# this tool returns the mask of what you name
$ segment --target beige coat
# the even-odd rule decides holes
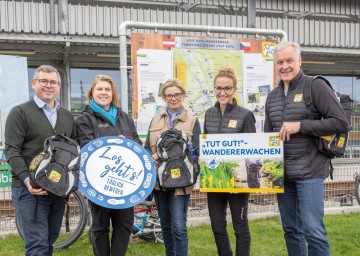
[[[167,121],[169,117],[167,113],[165,112],[157,115],[153,117],[151,125],[149,129],[149,135],[150,146],[152,154],[156,153],[156,142],[161,133],[168,130]],[[186,111],[185,109],[176,120],[175,123],[174,128],[184,131],[187,135],[190,142],[192,138],[193,130],[196,122],[196,118]],[[175,189],[175,195],[179,195],[190,194],[194,186],[189,186],[184,189],[182,188]],[[158,182],[156,182],[155,189],[160,190]]]

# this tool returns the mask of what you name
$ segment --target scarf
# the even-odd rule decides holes
[[[93,111],[102,115],[115,127],[116,127],[116,118],[118,110],[117,109],[111,102],[110,107],[108,111],[104,110],[104,108],[98,105],[92,98],[89,104],[90,107]]]
[[[183,112],[184,108],[183,106],[179,109],[180,110],[174,113],[168,108],[167,107],[167,111],[166,109],[168,116],[169,114],[169,118],[167,120],[167,124],[169,129],[170,129],[174,128],[174,124],[176,120],[180,115]]]

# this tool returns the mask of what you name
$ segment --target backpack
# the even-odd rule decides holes
[[[185,132],[175,129],[172,129],[162,132],[156,142],[157,152],[159,157],[158,164],[158,181],[161,188],[167,189],[184,188],[195,184],[200,171],[199,167],[197,154],[191,143],[188,144],[188,138]]]
[[[77,142],[66,136],[62,135],[55,135],[46,139],[44,143],[44,151],[37,155],[31,162],[29,168],[31,185],[36,188],[41,187],[50,193],[61,197],[65,199],[69,196],[71,192],[76,191],[78,187],[79,176],[78,172],[80,160],[80,147]]]
[[[348,139],[348,133],[340,133],[337,134],[326,136],[317,137],[316,140],[318,146],[318,150],[332,159],[336,157],[341,157],[344,155],[346,146]],[[341,106],[344,111],[350,125],[351,121],[352,110],[351,105],[353,101],[349,95],[339,93],[334,91],[329,81],[325,77],[321,76],[315,76],[307,83],[305,85],[303,89],[304,98],[305,102],[308,112],[309,119],[313,120],[313,114],[311,109],[312,101],[312,87],[314,79],[322,79],[331,89],[335,94]],[[333,180],[333,168],[331,163],[330,176]]]

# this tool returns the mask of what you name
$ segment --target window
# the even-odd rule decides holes
[[[75,115],[79,115],[85,107],[85,102],[88,90],[89,90],[92,80],[96,75],[100,74],[109,75],[114,79],[118,93],[120,92],[120,70],[100,70],[78,69],[71,69],[71,112]]]
[[[355,77],[335,76],[326,76],[326,77],[331,83],[335,91],[345,94],[349,95],[354,101],[353,106],[353,115],[360,115],[360,77]]]

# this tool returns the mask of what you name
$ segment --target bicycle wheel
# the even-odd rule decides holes
[[[357,177],[355,184],[355,195],[359,205],[360,205],[360,177]]]
[[[154,237],[155,242],[158,243],[164,243],[163,236],[162,230],[161,232],[160,218],[159,217],[155,219],[152,220],[157,224],[152,224],[152,229],[160,229],[159,231],[156,231],[152,232],[152,233]]]
[[[59,236],[54,245],[54,249],[65,249],[71,245],[80,237],[84,230],[86,225],[88,212],[87,204],[83,196],[80,191],[74,191],[70,196],[66,207],[70,208],[65,210],[62,222],[62,225]],[[21,238],[23,239],[23,231],[19,220],[17,215],[16,218],[16,227]],[[67,211],[68,209],[68,216],[66,216]]]
[[[154,237],[152,233],[142,233],[138,234],[138,232],[134,227],[134,226],[138,226],[138,223],[134,223],[132,228],[131,231],[133,235],[132,238],[139,238],[143,240],[148,241],[154,240]],[[151,228],[149,227],[151,226],[147,225],[143,228],[146,229]],[[140,223],[139,225],[141,225]]]
[[[151,229],[153,229],[158,230],[153,232],[152,233],[153,237],[155,242],[158,243],[164,243],[162,229],[161,231],[160,217],[159,217],[157,208],[153,209],[152,209],[150,214],[150,218],[153,223],[151,225]]]
[[[15,223],[18,233],[23,240],[24,238],[23,239],[23,234],[22,225],[21,227],[19,217],[17,214],[15,217]]]
[[[143,234],[142,234],[138,237],[141,239],[146,241],[150,241],[154,240],[154,235],[151,233],[145,233]]]

